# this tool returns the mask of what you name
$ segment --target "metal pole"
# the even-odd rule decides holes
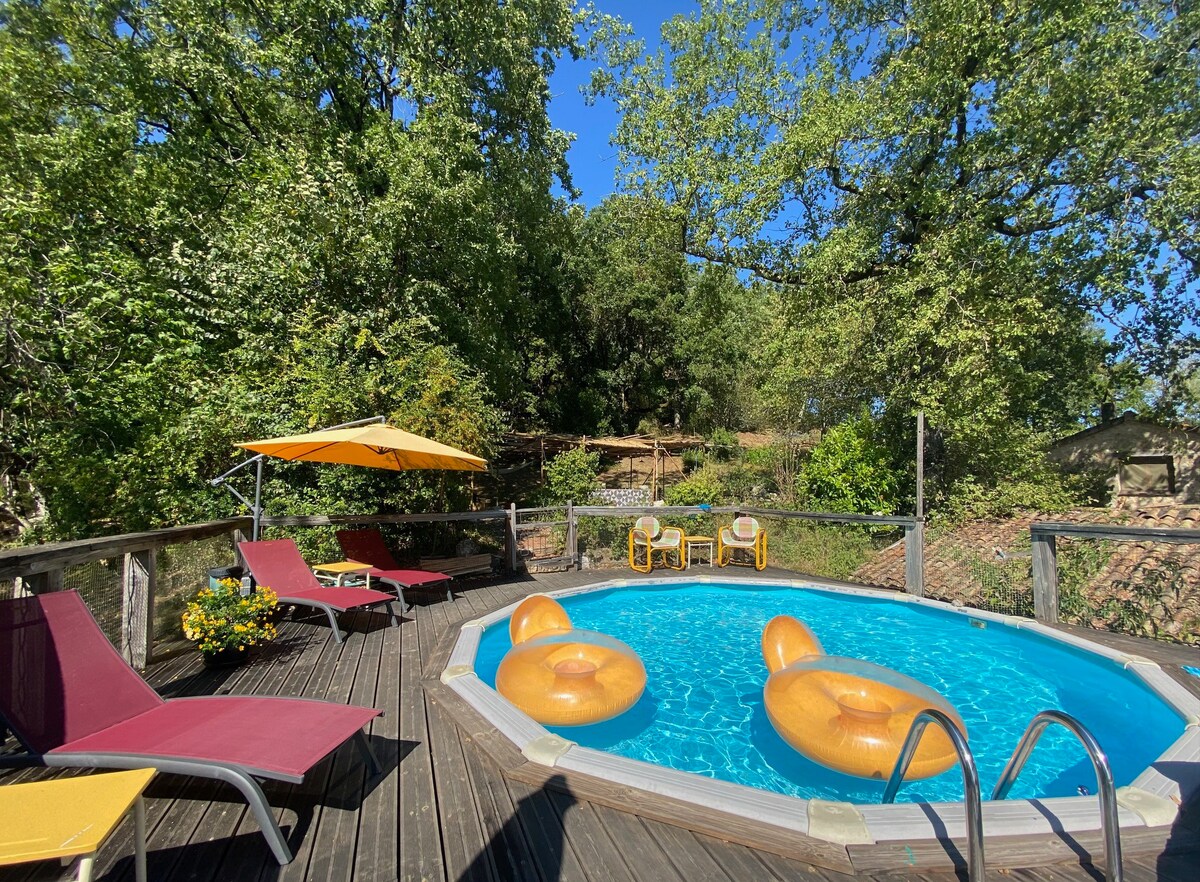
[[[882,800],[884,804],[892,803],[919,745],[925,730],[930,722],[936,723],[946,732],[956,752],[962,770],[966,816],[968,882],[984,882],[985,864],[980,783],[975,761],[966,739],[953,720],[939,709],[927,708],[916,715],[907,737],[902,746],[895,766],[886,786]]]
[[[255,542],[259,541],[262,509],[261,504],[262,475],[263,465],[263,459],[260,457],[257,463],[255,493],[253,511],[253,523],[252,538]]]
[[[224,484],[231,494],[243,504],[250,508],[254,517],[253,541],[258,541],[259,537],[261,514],[261,499],[262,465],[264,454],[255,454],[210,481],[211,486],[216,487]],[[255,498],[253,506],[231,485],[226,483],[228,478],[252,463],[257,463]],[[323,428],[317,431],[330,431],[375,423],[386,424],[386,417],[380,415]]]
[[[1027,728],[1000,776],[992,795],[992,800],[1002,800],[1007,796],[1041,736],[1050,724],[1058,724],[1067,729],[1081,742],[1092,763],[1098,784],[1101,821],[1106,857],[1107,879],[1111,882],[1123,882],[1123,862],[1120,839],[1119,821],[1114,782],[1110,764],[1106,754],[1093,735],[1080,721],[1062,711],[1050,710],[1037,714]]]

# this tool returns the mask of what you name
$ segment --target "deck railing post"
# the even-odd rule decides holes
[[[1031,530],[1032,572],[1035,619],[1049,623],[1057,623],[1059,602],[1058,579],[1056,555],[1056,538],[1054,533]]]
[[[907,593],[920,597],[924,595],[924,522],[922,518],[917,518],[911,525],[905,527],[905,587]]]
[[[135,667],[141,669],[146,667],[153,630],[154,591],[156,579],[156,549],[150,549],[128,552],[124,556],[121,629],[121,651],[126,660]]]
[[[508,572],[514,574],[517,570],[518,551],[517,534],[517,512],[515,503],[511,503],[507,510],[506,523],[506,559]]]
[[[50,593],[63,590],[63,576],[64,572],[61,567],[40,572],[32,573],[22,578],[29,593],[36,594]]]
[[[566,507],[567,530],[566,539],[566,554],[570,560],[569,566],[579,569],[579,563],[577,533],[577,524],[576,517],[572,500],[568,500]]]

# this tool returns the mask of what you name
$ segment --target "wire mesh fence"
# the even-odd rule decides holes
[[[637,520],[638,515],[624,515],[604,516],[588,515],[578,517],[577,538],[581,568],[592,569],[628,567],[629,555],[629,535]],[[682,530],[686,536],[710,538],[715,552],[717,516],[709,514],[696,514],[682,515],[674,514],[660,518],[663,527],[676,527]]]
[[[78,591],[108,638],[115,644],[120,645],[122,622],[123,557],[113,557],[89,562],[81,565],[68,567],[63,570],[62,589]]]
[[[855,573],[903,536],[903,530],[892,526],[870,526],[787,519],[756,515],[756,519],[767,534],[767,565],[817,577],[855,582]]]
[[[528,569],[560,568],[566,566],[569,553],[567,545],[568,537],[568,514],[565,505],[539,508],[517,509],[515,527],[518,565]]]
[[[862,526],[804,521],[755,515],[760,525],[767,533],[767,565],[823,578],[853,580],[854,572],[903,534],[894,527]],[[581,568],[616,568],[628,566],[629,534],[637,519],[636,515],[622,514],[609,517],[589,514],[578,518],[578,541]],[[691,545],[692,564],[708,564],[708,550],[703,540],[711,541],[714,564],[720,528],[730,526],[732,515],[708,513],[672,514],[660,516],[662,527],[678,527],[689,538],[704,543],[702,551]],[[753,561],[751,555],[738,555],[733,560],[734,565]]]
[[[1200,546],[1084,539],[1057,537],[1057,556],[1060,621],[1125,634],[1200,646]]]
[[[157,650],[166,645],[183,639],[181,617],[189,599],[207,583],[209,569],[230,566],[235,563],[233,544],[229,536],[215,536],[191,542],[167,546],[157,551],[154,614],[151,635],[152,647]]]

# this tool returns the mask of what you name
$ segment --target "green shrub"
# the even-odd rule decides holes
[[[739,443],[736,434],[726,429],[718,428],[713,430],[708,439],[707,445],[716,460],[724,462],[733,459],[740,449]]]
[[[680,481],[666,488],[665,499],[667,505],[685,505],[718,504],[728,499],[727,488],[716,469],[711,466],[707,466],[694,472]]]
[[[690,472],[694,471],[704,466],[705,462],[705,450],[701,447],[683,449],[680,455],[685,471]]]
[[[596,489],[600,463],[599,453],[585,451],[582,447],[565,451],[555,456],[547,463],[545,483],[541,494],[544,503],[550,505],[560,505],[570,501],[581,503],[589,501]]]
[[[827,431],[797,474],[796,489],[807,506],[820,511],[872,514],[890,514],[896,512],[899,481],[886,448],[877,441],[874,422],[868,416],[857,421],[842,424]]]
[[[869,530],[860,527],[823,525],[800,522],[759,519],[761,524],[767,530],[769,564],[794,571],[827,578],[847,580],[883,546],[891,542],[890,538],[873,536]]]

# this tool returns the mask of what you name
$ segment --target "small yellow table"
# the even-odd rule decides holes
[[[691,552],[693,546],[700,547],[707,546],[710,569],[713,565],[713,545],[714,541],[714,537],[696,535],[696,536],[689,535],[684,538],[685,545],[684,554],[685,564],[685,568],[690,568],[691,564]]]
[[[370,588],[370,570],[374,568],[371,565],[351,560],[319,564],[313,565],[312,570],[319,576],[323,574],[335,577],[335,586],[344,586],[346,577],[357,574],[366,574],[366,587]]]
[[[155,774],[155,769],[139,769],[22,784],[0,786],[0,866],[48,859],[81,857],[77,877],[80,882],[91,882],[97,851],[133,808],[135,827],[135,882],[146,882],[146,846],[145,813],[141,794]]]

